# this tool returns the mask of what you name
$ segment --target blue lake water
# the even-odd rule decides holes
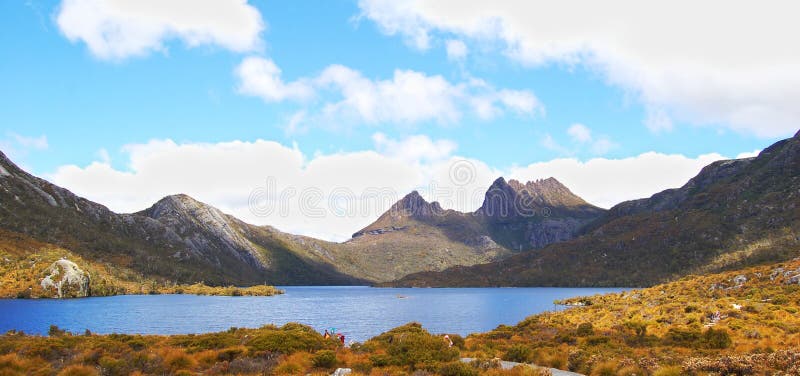
[[[363,341],[397,326],[414,321],[422,323],[425,328],[434,333],[457,333],[463,335],[491,330],[502,324],[512,325],[533,314],[562,308],[554,306],[553,301],[565,298],[623,291],[623,289],[575,288],[509,288],[397,289],[361,287],[281,287],[286,293],[280,296],[266,297],[223,297],[180,295],[136,295],[63,300],[0,300],[0,333],[13,329],[32,333],[45,334],[51,324],[76,332],[82,332],[87,328],[96,333],[176,334],[221,331],[234,326],[255,328],[267,324],[281,325],[290,322],[301,322],[317,329],[334,328],[347,336],[348,340]]]

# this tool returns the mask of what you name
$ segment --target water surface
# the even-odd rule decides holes
[[[13,329],[45,335],[51,323],[77,333],[88,329],[97,333],[176,334],[221,331],[233,327],[259,327],[266,324],[282,325],[288,322],[301,322],[317,329],[334,328],[347,336],[348,340],[362,341],[403,324],[414,321],[422,323],[425,328],[435,333],[457,333],[463,335],[491,330],[501,324],[513,325],[530,315],[560,308],[553,305],[554,300],[602,293],[623,291],[620,289],[580,288],[443,288],[419,289],[352,287],[281,287],[286,293],[280,296],[266,297],[224,297],[181,295],[135,295],[64,300],[0,300],[0,333]]]

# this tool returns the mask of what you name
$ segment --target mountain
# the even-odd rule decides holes
[[[499,177],[485,194],[483,205],[476,212],[467,213],[443,209],[438,202],[427,202],[416,190],[402,198],[373,223],[353,235],[352,239],[340,245],[338,255],[346,254],[357,269],[353,275],[379,282],[390,281],[415,272],[444,270],[450,267],[474,265],[504,259],[521,250],[537,249],[552,243],[573,238],[581,228],[603,214],[604,210],[590,205],[553,178],[522,184],[515,180],[508,181]]]
[[[75,195],[69,191],[26,173],[0,153],[0,228],[64,248],[91,262],[110,264],[137,272],[143,277],[181,283],[204,282],[211,285],[294,284],[348,284],[392,281],[413,273],[486,263],[503,259],[519,251],[540,248],[551,243],[571,239],[585,225],[603,214],[603,210],[587,204],[553,178],[524,184],[499,178],[486,193],[483,206],[472,214],[443,209],[438,202],[428,202],[416,191],[402,198],[372,224],[357,232],[345,243],[334,243],[281,232],[272,227],[251,225],[186,195],[167,196],[143,211],[129,214],[118,214],[101,205]]]
[[[0,228],[65,248],[88,260],[131,269],[145,276],[181,283],[192,283],[200,281],[216,285],[224,284],[247,285],[266,283],[277,284],[352,284],[365,282],[339,272],[311,247],[295,243],[290,235],[284,234],[272,228],[249,225],[184,195],[166,197],[145,211],[131,214],[117,214],[103,206],[75,195],[67,190],[28,174],[0,153]]]
[[[339,253],[347,253],[362,272],[362,277],[381,282],[393,280],[411,273],[428,270],[441,270],[458,265],[472,265],[497,260],[512,253],[495,243],[477,218],[470,213],[465,213],[443,209],[438,202],[429,203],[415,191],[397,202],[373,223],[354,234],[352,238],[338,247],[345,249]]]
[[[528,182],[523,184],[515,180],[505,181],[502,177],[497,179],[487,191],[482,205],[475,214],[481,219],[492,238],[504,247],[520,251],[541,248],[549,244],[572,239],[588,223],[596,219],[603,214],[604,210],[587,203],[554,178]]]
[[[674,279],[683,275],[715,272],[791,259],[800,253],[800,131],[795,137],[775,143],[753,158],[719,161],[711,164],[683,186],[656,194],[649,198],[621,203],[585,227],[575,239],[552,244],[538,251],[521,253],[500,261],[468,267],[455,267],[440,273],[425,272],[408,276],[394,284],[404,286],[493,286],[498,285],[521,286],[644,286]]]

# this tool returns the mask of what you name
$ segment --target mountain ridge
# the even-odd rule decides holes
[[[466,267],[455,267],[440,273],[424,272],[408,276],[392,284],[402,286],[645,286],[674,279],[687,274],[713,272],[790,259],[797,256],[800,241],[800,131],[792,138],[780,141],[763,150],[757,157],[714,162],[703,168],[700,173],[681,187],[660,192],[648,198],[620,203],[589,225],[574,239],[552,244],[535,252],[524,252],[496,262]]]

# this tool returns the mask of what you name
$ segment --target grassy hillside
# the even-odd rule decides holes
[[[71,286],[63,285],[63,297],[104,296],[127,294],[163,294],[174,293],[208,295],[252,295],[267,296],[281,293],[272,286],[259,285],[247,288],[231,287],[211,287],[203,284],[183,285],[163,280],[148,278],[113,262],[98,262],[88,260],[66,249],[37,241],[25,235],[0,229],[0,298],[49,298],[58,297],[56,287],[43,287],[42,280],[50,273],[48,269],[58,260],[67,260],[75,264],[88,278],[88,291],[84,294],[80,294]],[[62,276],[55,276],[56,282]]]

